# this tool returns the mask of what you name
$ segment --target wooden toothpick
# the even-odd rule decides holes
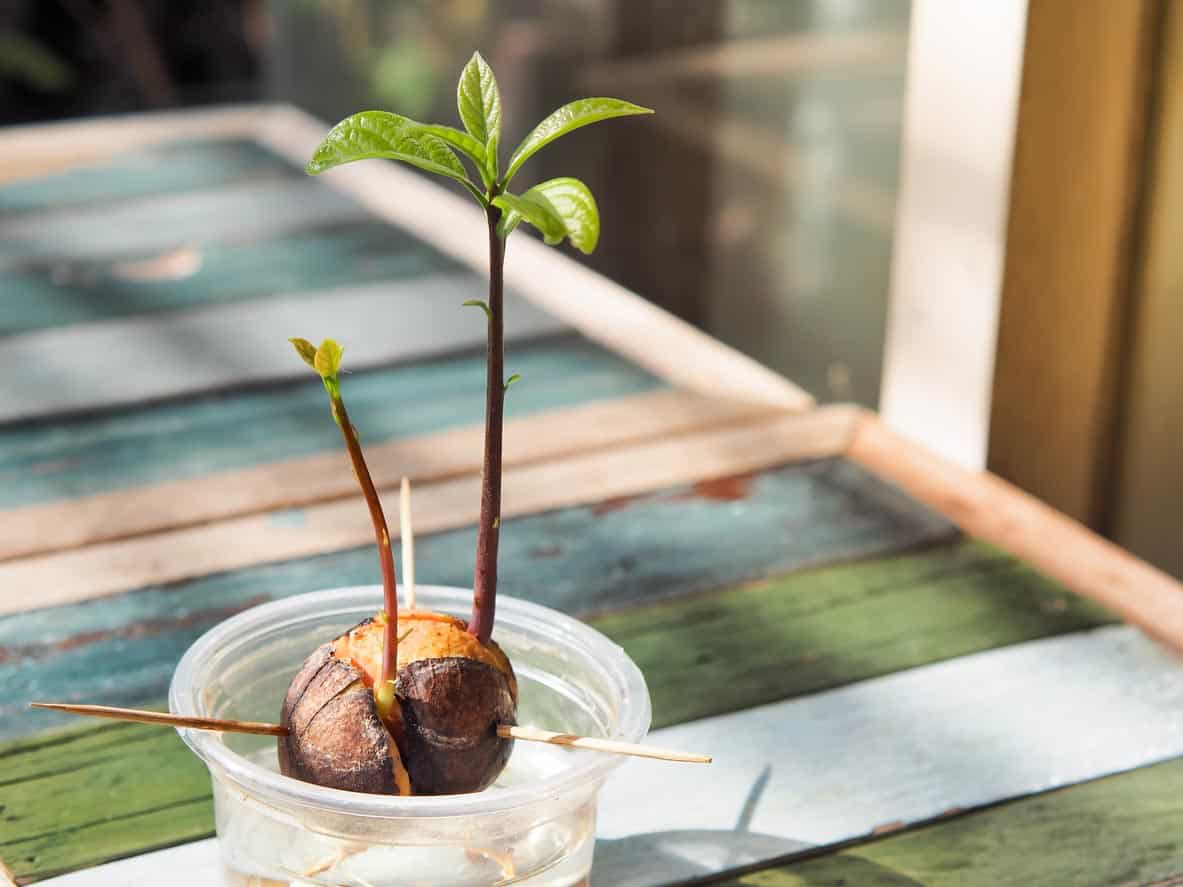
[[[497,732],[500,737],[559,745],[588,750],[677,762],[710,764],[713,759],[709,756],[658,747],[548,731],[528,726],[513,726],[504,724],[497,727]]]
[[[60,711],[80,715],[205,730],[279,736],[287,735],[287,729],[278,724],[209,718],[187,717],[166,713],[88,704],[72,704],[31,702],[29,707]]]
[[[288,731],[279,724],[222,719],[188,717],[165,713],[98,705],[31,702],[30,707],[66,712],[72,714],[220,732],[284,736]],[[712,757],[645,745],[547,731],[528,726],[498,725],[496,733],[503,738],[559,745],[594,751],[686,763],[711,763]]]
[[[413,533],[411,510],[411,496],[409,479],[404,476],[401,481],[400,494],[400,535],[402,546],[403,583],[406,603],[407,608],[413,610],[416,605],[416,594]]]

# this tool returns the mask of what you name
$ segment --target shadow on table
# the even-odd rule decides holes
[[[651,887],[684,883],[764,861],[769,862],[810,849],[812,845],[775,836],[729,831],[686,830],[643,834],[621,839],[597,841],[590,887]],[[923,887],[921,882],[860,857],[837,853],[820,859],[804,860],[793,870],[791,883],[800,887]]]
[[[651,887],[662,884],[679,883],[751,864],[760,860],[773,859],[809,849],[810,844],[773,836],[733,831],[683,830],[641,834],[614,840],[597,839],[591,883],[593,887]]]
[[[774,861],[813,849],[816,845],[794,839],[750,832],[750,826],[761,797],[771,778],[772,766],[767,766],[753,783],[733,830],[677,830],[639,834],[617,839],[597,839],[590,887],[654,887],[658,885],[680,884],[731,870]],[[919,883],[906,876],[859,857],[835,854],[815,861],[803,861],[794,874],[800,887],[843,887],[855,884],[868,887],[923,887]]]

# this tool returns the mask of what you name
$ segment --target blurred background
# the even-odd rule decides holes
[[[944,33],[925,32],[932,45],[947,47],[943,64],[915,55],[918,10],[956,9],[958,4],[901,0],[235,0],[7,0],[0,8],[0,122],[8,124],[229,102],[288,101],[329,122],[362,107],[389,108],[413,117],[454,122],[454,77],[475,46],[489,58],[506,96],[505,141],[515,141],[542,115],[577,95],[618,95],[660,109],[651,126],[596,126],[555,144],[530,171],[539,179],[577,168],[600,200],[604,235],[595,256],[571,255],[793,379],[822,401],[849,401],[883,409],[884,371],[929,317],[929,341],[949,330],[943,361],[926,370],[935,390],[980,340],[983,390],[964,393],[989,425],[979,436],[990,468],[1180,576],[1183,561],[1174,537],[1183,480],[1175,455],[1183,428],[1183,388],[1175,355],[1183,330],[1183,267],[1170,246],[1183,224],[1183,113],[1179,11],[1167,0],[1032,0],[1024,6],[1015,94],[1005,101],[1015,132],[982,112],[983,142],[998,141],[997,230],[970,253],[940,252],[950,238],[982,239],[961,224],[984,216],[974,184],[987,178],[974,151],[975,97],[939,85],[971,69],[983,84],[994,82],[991,36],[947,13]],[[956,287],[930,283],[920,304],[911,286],[930,267],[997,282],[986,321],[958,334],[950,318],[972,299]],[[931,87],[912,111],[925,139],[906,150],[905,98],[918,69]],[[930,426],[954,422],[958,390],[934,402]],[[945,234],[908,242],[901,266],[900,231],[932,228],[935,219]],[[901,169],[909,170],[916,203],[901,209]],[[951,163],[942,146],[960,137],[970,148]],[[998,268],[988,273],[964,256],[991,255]],[[926,402],[925,381],[911,380],[913,401]]]
[[[597,196],[604,217],[602,245],[593,256],[577,258],[789,376],[821,397],[876,405],[882,361],[908,27],[909,0],[651,0],[204,0],[7,0],[0,15],[0,113],[5,123],[198,104],[266,99],[292,102],[329,122],[364,107],[387,108],[414,118],[455,122],[455,79],[474,47],[479,47],[497,74],[505,101],[505,142],[516,142],[544,115],[575,96],[616,95],[660,109],[655,128],[595,127],[555,144],[528,172],[539,180],[576,168]]]

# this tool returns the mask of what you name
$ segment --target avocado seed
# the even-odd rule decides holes
[[[496,725],[516,723],[517,685],[509,660],[495,643],[481,644],[456,617],[420,610],[400,614],[394,706],[380,714],[372,689],[381,669],[384,614],[368,619],[311,653],[289,687],[280,717],[289,734],[279,739],[280,772],[319,785],[371,793],[435,795],[476,792],[492,784],[507,762],[514,742],[496,736]]]

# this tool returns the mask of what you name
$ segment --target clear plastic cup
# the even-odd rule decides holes
[[[468,795],[402,798],[348,792],[304,783],[278,774],[275,738],[180,729],[181,737],[209,768],[213,784],[217,830],[227,885],[261,887],[316,884],[337,887],[487,887],[494,884],[569,887],[587,877],[593,859],[597,793],[619,757],[518,740],[503,775],[488,790]],[[318,645],[381,609],[381,587],[369,586],[310,593],[255,607],[223,622],[197,640],[178,664],[170,687],[170,709],[177,714],[266,721],[276,721],[287,686],[305,657]],[[540,605],[499,597],[495,638],[512,660],[519,685],[519,722],[548,729],[636,742],[646,736],[651,716],[649,693],[639,669],[621,648],[583,623]],[[471,606],[471,590],[420,586],[417,601],[421,608],[467,617]]]

